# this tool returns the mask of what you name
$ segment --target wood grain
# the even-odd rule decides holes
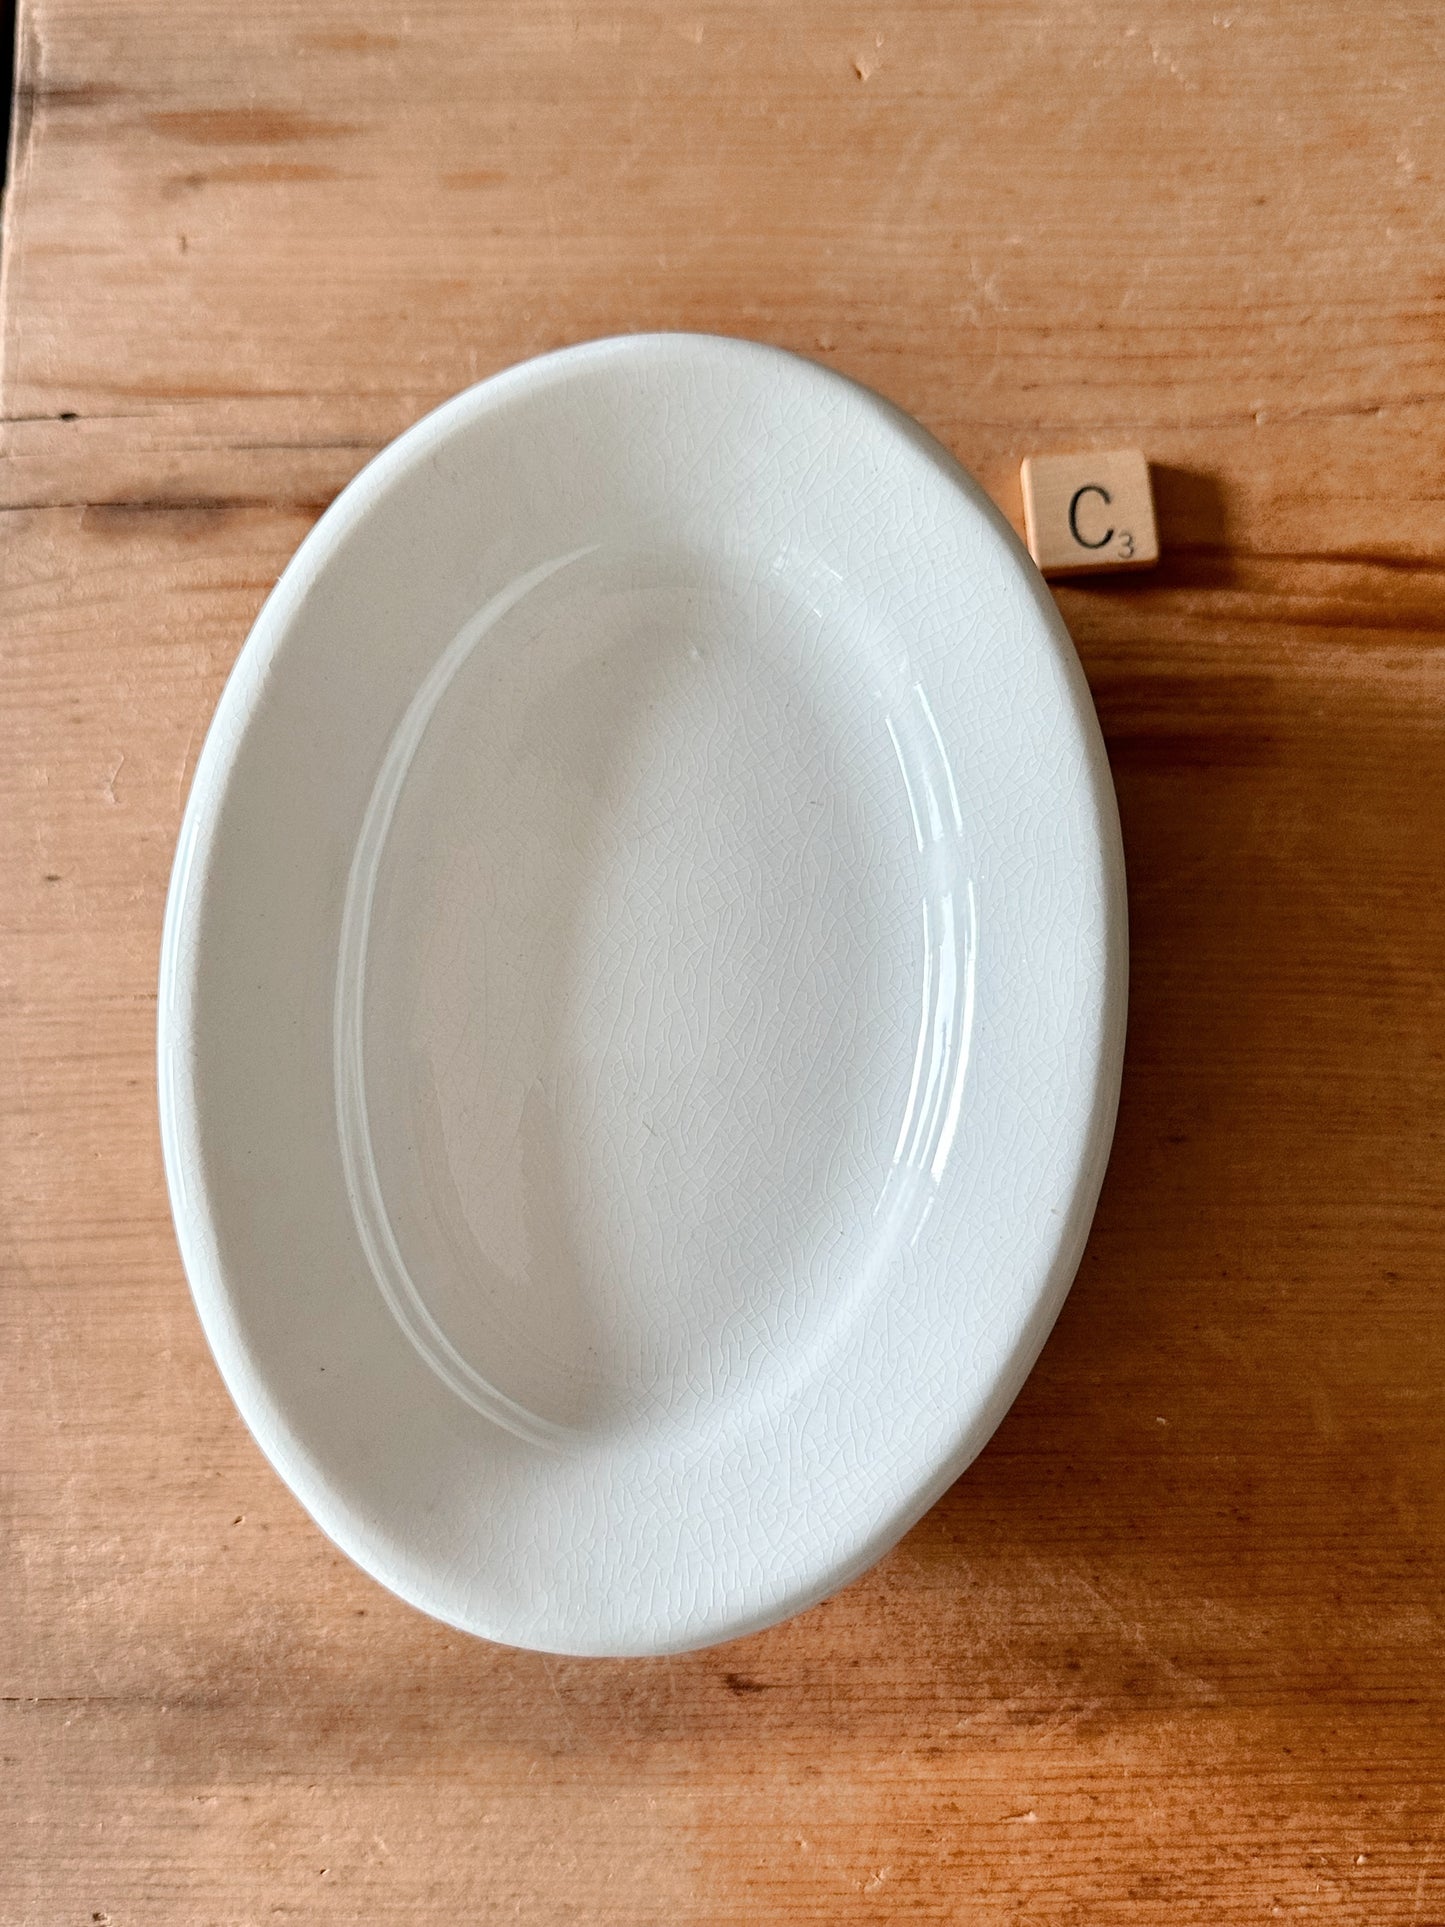
[[[382,1923],[1136,1923],[1445,1921],[1445,898],[1445,545],[1441,531],[1445,364],[1439,21],[1426,9],[1125,2],[605,4],[22,0],[17,126],[3,246],[3,747],[0,852],[3,1645],[0,1921],[31,1924]],[[1134,953],[1132,1028],[1117,1151],[1080,1281],[1026,1391],[979,1464],[875,1573],[795,1623],[715,1652],[660,1663],[562,1663],[477,1644],[420,1619],[349,1568],[300,1514],[243,1433],[205,1353],[173,1249],[156,1146],[152,1061],[158,920],[178,818],[207,717],[257,606],[316,512],[383,441],[470,379],[563,341],[648,326],[753,333],[820,356],[913,410],[1017,511],[1017,461],[1032,449],[1139,444],[1153,461],[1164,560],[1153,575],[1059,589],[1110,739],[1129,851]]]

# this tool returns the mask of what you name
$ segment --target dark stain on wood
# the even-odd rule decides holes
[[[747,1695],[761,1693],[770,1690],[769,1684],[733,1670],[723,1674],[724,1683],[730,1692],[736,1695]]]
[[[357,124],[312,116],[277,108],[258,107],[168,111],[147,114],[145,123],[162,136],[198,145],[282,145],[357,134],[362,131]]]
[[[322,164],[268,161],[221,165],[213,169],[192,171],[175,177],[163,191],[171,197],[213,185],[259,184],[281,184],[332,181],[343,178],[339,169]]]
[[[54,111],[81,110],[109,105],[125,97],[125,90],[111,83],[96,81],[64,82],[46,79],[37,75],[34,79],[27,76],[17,83],[14,96],[16,108],[31,113],[41,108]]]
[[[1240,557],[1243,562],[1380,570],[1411,575],[1417,574],[1445,576],[1445,560],[1429,557],[1379,551],[1358,551],[1344,549],[1336,551],[1251,551]]]
[[[329,499],[286,500],[266,497],[222,497],[198,495],[178,498],[140,498],[88,503],[51,504],[47,507],[80,509],[82,531],[102,537],[126,537],[142,526],[149,529],[158,515],[172,518],[171,531],[182,536],[196,535],[248,514],[260,512],[270,515],[315,521],[329,504]]]

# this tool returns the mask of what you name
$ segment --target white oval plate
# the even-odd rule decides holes
[[[227,685],[196,773],[168,901],[160,1003],[161,1113],[168,1178],[185,1266],[220,1370],[261,1447],[323,1529],[381,1583],[444,1621],[492,1638],[558,1652],[627,1655],[685,1649],[762,1627],[820,1598],[874,1561],[976,1455],[1022,1383],[1074,1274],[1108,1154],[1121,1065],[1126,968],[1122,861],[1113,791],[1085,679],[1049,596],[1002,517],[936,443],[879,398],[780,350],[678,334],[598,342],[533,361],[470,390],[403,435],[348,487],[303,544],[263,611]]]

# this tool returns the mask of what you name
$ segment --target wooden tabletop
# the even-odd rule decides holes
[[[1445,145],[1439,20],[1426,8],[1118,0],[480,4],[475,0],[22,0],[18,111],[4,237],[0,1196],[2,1545],[0,1921],[30,1924],[437,1923],[1169,1923],[1445,1921],[1445,490]],[[793,1623],[716,1651],[656,1662],[564,1662],[472,1642],[407,1610],[345,1562],[301,1513],[245,1434],[206,1353],[173,1244],[157,1145],[153,1060],[158,925],[177,824],[208,716],[262,598],[321,507],[385,440],[474,377],[582,337],[670,327],[752,334],[816,355],[910,409],[1017,513],[1017,463],[1028,451],[1138,443],[1154,463],[1164,561],[1155,574],[1058,587],[1101,711],[1123,809],[1133,922],[1132,1027],[1117,1143],[1092,1242],[1062,1319],[1014,1410],[975,1467],[875,1572]]]

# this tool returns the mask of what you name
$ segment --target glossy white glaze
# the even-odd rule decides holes
[[[324,1528],[382,1582],[445,1620],[489,1636],[564,1652],[654,1652],[725,1638],[797,1610],[871,1562],[978,1451],[1027,1372],[1075,1269],[1110,1143],[1122,1045],[1126,972],[1122,865],[1111,785],[1086,686],[1050,599],[1002,518],[940,448],[878,398],[783,352],[718,338],[659,335],[585,345],[510,371],[438,410],[358,476],[297,553],[235,667],[195,778],[167,913],[160,1030],[163,1137],[181,1248],[215,1356],[260,1444]]]

